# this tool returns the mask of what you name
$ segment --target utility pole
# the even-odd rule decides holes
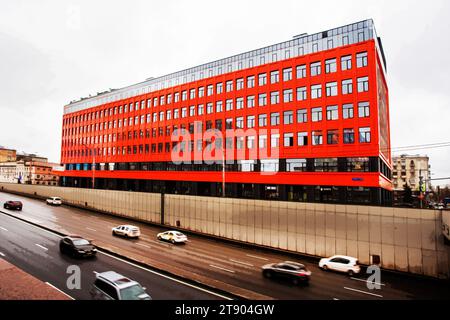
[[[419,183],[420,197],[419,195],[420,203],[420,208],[423,209],[423,201],[424,197],[423,190],[424,183],[422,173],[422,169],[420,169],[419,172]]]

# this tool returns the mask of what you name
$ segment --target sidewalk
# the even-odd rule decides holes
[[[56,289],[37,279],[27,273],[4,260],[0,259],[0,300],[71,300],[70,298]]]

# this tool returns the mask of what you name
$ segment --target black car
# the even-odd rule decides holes
[[[94,245],[90,241],[78,236],[68,236],[61,239],[60,244],[60,251],[61,253],[70,255],[74,257],[93,257],[97,254],[97,250]]]
[[[4,207],[5,209],[14,210],[22,211],[23,203],[19,201],[8,201],[4,203]]]
[[[311,276],[311,272],[302,264],[288,261],[286,262],[269,264],[262,267],[263,276],[267,278],[280,278],[290,280],[295,286],[301,283],[308,284]]]

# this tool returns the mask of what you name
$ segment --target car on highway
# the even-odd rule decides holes
[[[4,209],[13,210],[23,211],[22,210],[23,206],[22,202],[18,201],[8,201],[4,203]]]
[[[346,273],[352,276],[361,272],[361,268],[359,265],[358,259],[353,257],[336,255],[329,258],[325,258],[321,259],[319,263],[319,267],[323,270],[331,270]]]
[[[128,238],[139,238],[139,237],[141,233],[139,227],[134,226],[130,225],[120,225],[122,226],[118,226],[112,229],[112,235],[115,236],[122,236]]]
[[[139,283],[113,271],[106,271],[108,272],[96,273],[96,279],[90,292],[93,299],[96,300],[152,300],[151,296],[146,292],[146,288],[141,286]]]
[[[180,232],[176,231],[169,231],[161,233],[160,232],[157,236],[157,239],[160,240],[168,241],[174,244],[178,243],[182,243],[184,244],[188,241],[187,236]]]
[[[265,278],[278,278],[287,280],[291,281],[295,285],[304,284],[308,284],[310,280],[312,272],[307,269],[305,265],[296,262],[286,261],[286,262],[267,264],[262,267],[262,273]]]
[[[59,197],[51,197],[47,199],[46,200],[47,205],[61,206],[62,204],[62,199]]]
[[[67,236],[61,239],[59,244],[60,252],[63,254],[67,254],[74,257],[81,257],[79,258],[88,257],[96,257],[97,250],[91,241],[87,240],[82,237],[72,235],[74,236]]]

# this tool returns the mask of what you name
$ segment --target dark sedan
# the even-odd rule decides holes
[[[295,285],[302,283],[304,284],[308,284],[311,276],[311,272],[302,264],[288,261],[286,262],[269,264],[262,267],[263,276],[267,278],[277,278],[289,280]]]
[[[61,239],[60,244],[60,253],[67,254],[74,257],[93,257],[97,254],[97,250],[94,245],[90,241],[78,236],[68,236]]]
[[[8,201],[6,202],[5,202],[3,207],[6,209],[11,210],[15,210],[22,211],[23,203],[19,201]]]

